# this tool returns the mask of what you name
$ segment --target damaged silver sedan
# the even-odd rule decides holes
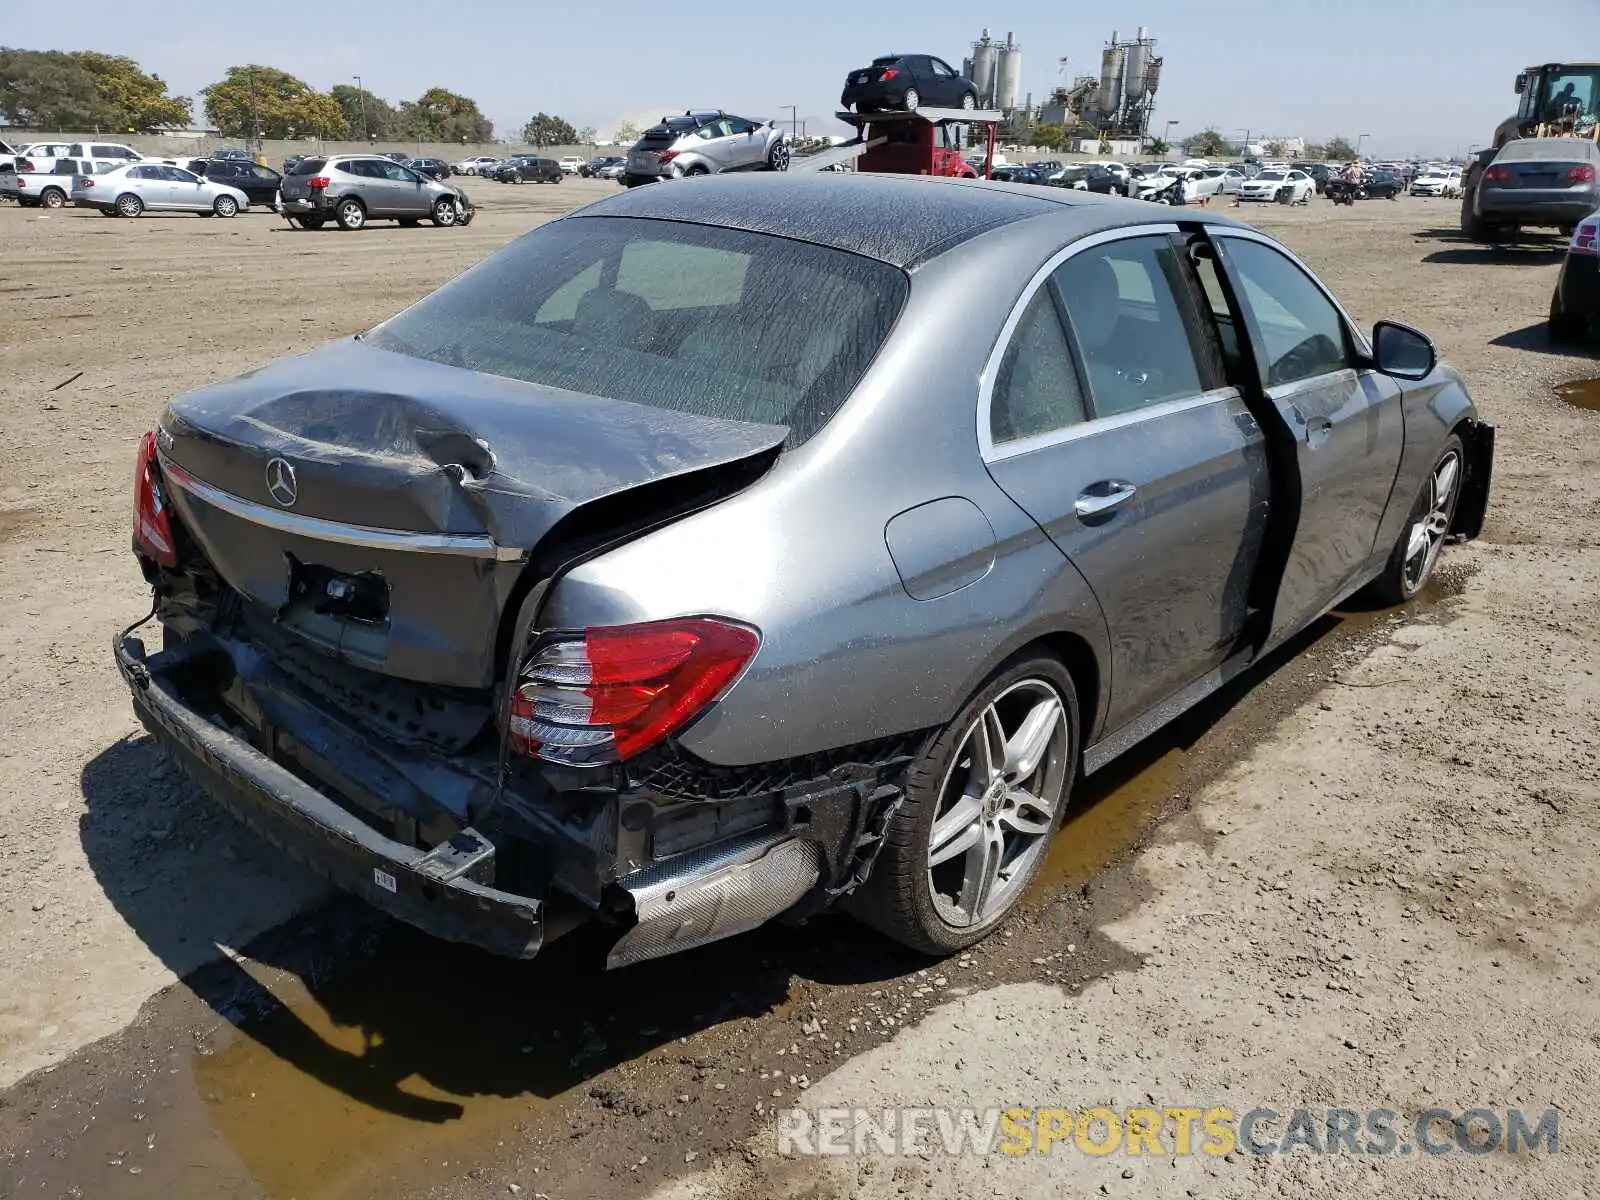
[[[622,965],[838,905],[918,950],[943,954],[971,944],[1002,923],[1031,883],[1079,776],[1096,770],[1360,589],[1400,604],[1424,587],[1446,542],[1478,534],[1488,501],[1494,434],[1422,333],[1383,321],[1367,337],[1302,263],[1268,238],[1227,218],[1063,191],[923,178],[734,176],[618,195],[539,227],[373,331],[173,400],[139,451],[134,550],[154,593],[162,650],[126,633],[114,648],[140,719],[204,789],[273,844],[395,916],[442,936],[520,957],[582,923],[610,930],[610,964]]]

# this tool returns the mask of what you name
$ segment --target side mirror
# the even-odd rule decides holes
[[[1515,77],[1514,89],[1515,93],[1520,95],[1525,91],[1528,81],[1528,75],[1525,73],[1520,73]]]
[[[1374,366],[1379,372],[1399,379],[1417,381],[1426,378],[1437,364],[1437,355],[1434,345],[1428,337],[1412,327],[1389,321],[1378,321],[1373,328]]]

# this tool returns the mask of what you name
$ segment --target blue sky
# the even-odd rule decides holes
[[[79,0],[45,5],[18,0],[0,21],[0,44],[33,49],[93,49],[130,55],[191,96],[231,65],[254,61],[281,67],[323,90],[360,74],[366,87],[394,102],[437,84],[473,97],[504,134],[541,109],[606,132],[620,120],[690,107],[721,107],[753,116],[786,118],[792,104],[814,133],[825,129],[847,71],[884,52],[919,50],[959,63],[984,25],[998,38],[1011,30],[1024,50],[1023,88],[1039,99],[1059,80],[1059,58],[1067,56],[1073,73],[1096,70],[1102,45],[1115,30],[1124,38],[1145,24],[1165,59],[1153,127],[1177,119],[1177,138],[1211,124],[1231,138],[1247,128],[1277,136],[1371,135],[1365,149],[1378,154],[1447,153],[1485,139],[1514,108],[1513,75],[1525,64],[1555,59],[1572,43],[1589,43],[1596,25],[1596,0],[1547,0],[1531,6],[1502,0],[1142,0],[1093,18],[1059,0],[921,0],[898,11],[889,3],[759,6],[709,0],[586,0],[549,7],[508,0],[400,0],[331,6],[322,0],[274,0],[269,4],[198,5],[167,0]]]

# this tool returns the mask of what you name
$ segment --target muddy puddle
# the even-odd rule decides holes
[[[1557,397],[1567,404],[1582,409],[1593,411],[1600,411],[1600,379],[1576,380],[1559,386],[1554,389]]]
[[[1127,765],[1114,762],[1088,778],[1079,788],[1029,893],[1030,904],[1047,903],[1066,891],[1078,888],[1147,840],[1178,795],[1184,776],[1187,755],[1181,748],[1172,747]]]

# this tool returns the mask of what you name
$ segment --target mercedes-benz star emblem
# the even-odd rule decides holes
[[[294,466],[279,456],[269,461],[266,470],[267,489],[272,498],[281,506],[287,508],[295,503],[297,496],[297,482]]]

